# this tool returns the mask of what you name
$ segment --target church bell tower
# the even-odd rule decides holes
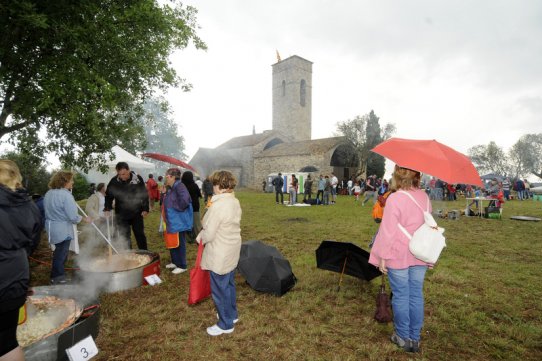
[[[312,97],[312,62],[295,55],[284,60],[280,60],[272,66],[272,128],[292,137],[295,141],[311,140],[311,119]]]

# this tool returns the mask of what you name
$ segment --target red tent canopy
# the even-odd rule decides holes
[[[150,158],[161,161],[182,167],[193,171],[196,172],[196,170],[191,166],[187,163],[171,156],[155,153],[145,153],[141,156]]]

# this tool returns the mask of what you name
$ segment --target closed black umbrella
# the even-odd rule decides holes
[[[316,251],[317,268],[341,273],[339,288],[342,281],[342,275],[345,274],[369,281],[382,274],[376,267],[368,263],[369,253],[354,244],[346,242],[340,242],[325,240],[320,245]]]
[[[292,271],[290,264],[275,247],[267,245],[258,240],[252,240],[243,243],[241,249],[238,267],[239,272],[244,276],[248,284],[254,289],[261,292],[270,293],[279,296],[281,296],[292,288],[295,284],[297,280]]]

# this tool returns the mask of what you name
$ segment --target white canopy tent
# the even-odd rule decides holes
[[[108,169],[107,173],[100,172],[97,168],[93,168],[88,171],[88,173],[81,173],[89,183],[95,183],[97,184],[102,182],[106,184],[109,182],[112,177],[116,175],[115,165],[119,162],[125,162],[129,165],[130,169],[140,175],[145,179],[147,178],[147,174],[152,172],[155,168],[154,164],[141,159],[123,149],[119,146],[115,145],[111,150],[114,155],[113,160],[107,162]]]

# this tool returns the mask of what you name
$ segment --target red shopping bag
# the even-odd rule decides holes
[[[209,271],[201,269],[200,265],[204,246],[202,242],[198,245],[198,252],[195,267],[190,270],[190,280],[189,291],[188,304],[191,305],[195,304],[203,300],[211,295],[210,276]]]

